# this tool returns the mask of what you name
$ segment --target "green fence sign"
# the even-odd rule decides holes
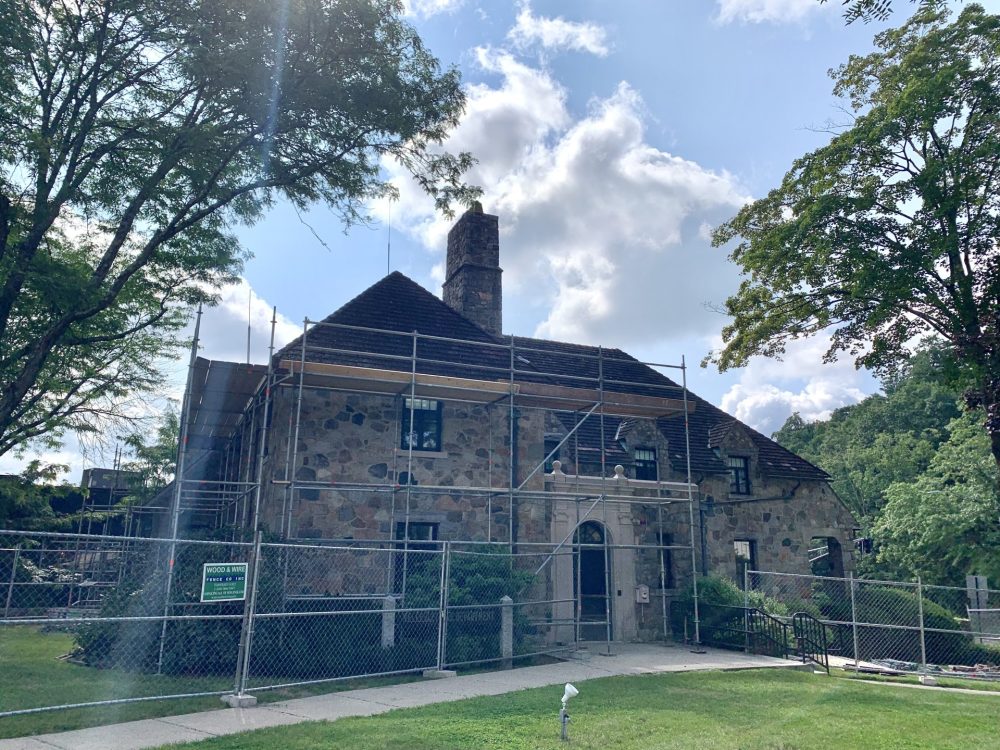
[[[201,602],[241,601],[246,599],[247,573],[248,563],[206,563],[203,567],[203,572],[201,594]]]

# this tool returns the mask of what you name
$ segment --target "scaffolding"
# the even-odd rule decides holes
[[[666,559],[674,551],[689,553],[694,600],[694,643],[699,643],[698,566],[694,508],[698,488],[691,475],[690,415],[697,405],[688,394],[686,364],[643,363],[616,350],[572,346],[510,336],[501,341],[481,341],[305,319],[299,340],[275,354],[274,335],[277,318],[274,308],[267,366],[208,361],[198,356],[198,329],[194,337],[182,415],[177,478],[170,492],[137,511],[169,518],[172,539],[192,525],[240,528],[260,532],[266,506],[276,522],[270,528],[288,543],[296,542],[295,513],[303,492],[334,491],[385,496],[392,511],[383,542],[399,545],[403,558],[404,597],[408,554],[420,541],[411,537],[411,512],[421,496],[447,493],[486,500],[486,539],[450,539],[461,544],[505,545],[512,555],[520,549],[556,547],[535,572],[539,575],[562,547],[604,552],[604,637],[609,649],[613,638],[611,549],[643,549],[657,554],[664,635],[668,632]],[[300,475],[304,399],[322,391],[391,398],[408,410],[409,437],[402,439],[404,409],[397,409],[396,437],[385,463],[392,468],[383,481],[318,479]],[[414,468],[422,457],[412,435],[416,405],[420,399],[482,407],[488,416],[488,441],[468,450],[487,449],[487,481],[464,484],[414,484]],[[683,421],[684,462],[678,481],[626,479],[623,465],[609,466],[609,423],[619,425],[646,420],[658,427],[665,420]],[[563,538],[543,541],[518,538],[519,514],[535,503],[572,509],[574,524]],[[544,424],[562,425],[559,442],[528,467],[519,466],[518,426],[525,411],[542,412]],[[655,544],[611,544],[608,533],[610,512],[638,506],[655,514]],[[665,532],[665,513],[686,506],[687,544],[675,544]],[[574,629],[578,639],[581,632],[581,565],[575,564]],[[587,521],[599,521],[604,531],[601,542],[587,545],[578,532]],[[562,473],[558,454],[572,447],[573,474]],[[494,528],[495,511],[506,507],[506,529]],[[322,541],[363,546],[365,539],[330,539]],[[663,369],[681,373],[680,385],[660,373]],[[497,416],[506,414],[507,429],[496,430]],[[277,403],[285,406],[282,425],[275,419]],[[392,571],[386,571],[386,592],[392,592]],[[554,460],[555,471],[544,471]]]

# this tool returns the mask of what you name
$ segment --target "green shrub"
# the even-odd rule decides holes
[[[862,623],[910,626],[914,629],[883,628],[859,625],[858,629],[859,659],[895,659],[914,662],[920,661],[919,608],[918,598],[915,590],[865,585],[855,597],[857,622]],[[924,623],[926,660],[931,664],[955,664],[1000,663],[999,651],[975,642],[971,635],[961,632],[935,632],[937,631],[962,631],[961,625],[950,611],[924,597],[922,604]],[[831,610],[830,616],[850,620],[850,601],[844,614],[842,603],[836,612]]]
[[[437,663],[440,591],[440,555],[428,555],[409,569],[405,601],[396,615],[395,646],[382,648],[382,597],[284,598],[284,549],[265,546],[260,564],[256,613],[266,615],[295,614],[256,618],[250,662],[250,675],[285,680],[324,679],[431,667]],[[171,614],[206,615],[217,619],[170,620],[163,629],[164,571],[153,561],[135,565],[119,586],[102,601],[101,617],[134,619],[83,624],[76,633],[77,656],[88,665],[154,672],[159,666],[162,634],[162,671],[167,674],[229,675],[235,673],[244,602],[200,604],[202,565],[207,562],[235,562],[247,559],[248,548],[228,547],[224,556],[217,545],[180,544],[177,549],[171,596]],[[446,659],[453,664],[500,657],[500,598],[506,595],[517,601],[535,577],[512,567],[512,558],[505,552],[495,554],[451,555],[449,578],[449,610]],[[534,630],[523,607],[514,607],[515,654],[535,651]],[[211,534],[222,539],[231,538],[232,529]]]
[[[743,649],[746,644],[744,607],[746,601],[751,608],[759,609],[773,616],[787,616],[789,611],[786,605],[757,591],[752,591],[747,594],[730,579],[719,576],[707,576],[698,580],[699,607],[699,623],[701,642],[711,646]],[[694,594],[692,585],[671,605],[670,620],[675,639],[683,637],[686,624],[688,637],[693,638],[694,608]]]
[[[244,602],[200,604],[200,594],[203,564],[209,562],[238,562],[247,560],[247,547],[224,547],[224,554],[218,546],[179,543],[175,549],[170,615],[194,614],[223,619],[169,620],[164,628],[162,620],[140,619],[162,617],[166,583],[165,555],[156,555],[150,549],[132,559],[122,582],[102,599],[99,616],[103,618],[136,618],[109,622],[85,623],[76,632],[76,656],[89,665],[107,668],[115,667],[141,671],[155,671],[160,664],[162,643],[162,672],[168,674],[232,674],[235,668]],[[229,541],[232,530],[220,530],[206,536]]]
[[[470,554],[457,552],[450,555],[448,575],[448,606],[446,660],[449,665],[500,658],[501,598],[508,595],[515,603],[525,599],[525,592],[535,579],[531,573],[517,570],[506,549],[491,552]],[[440,569],[435,565],[430,565],[410,576],[407,582],[406,606],[438,608],[440,601]],[[514,654],[536,651],[535,633],[523,606],[513,606]]]

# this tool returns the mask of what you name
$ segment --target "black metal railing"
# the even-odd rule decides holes
[[[789,646],[791,642],[788,623],[757,608],[748,608],[746,612],[746,616],[748,636],[748,652],[756,654],[783,658],[787,658],[790,650]]]
[[[800,612],[788,617],[781,617],[770,614],[759,608],[703,603],[700,607],[700,626],[701,644],[711,647],[744,651],[748,653],[779,658],[799,658],[804,663],[811,662],[821,667],[829,674],[829,655],[832,649],[843,648],[841,641],[845,635],[834,628],[832,637],[827,624],[807,613]]]
[[[829,646],[827,626],[821,621],[806,612],[800,612],[793,615],[792,620],[792,626],[798,655],[804,663],[811,662],[821,667],[829,674]]]

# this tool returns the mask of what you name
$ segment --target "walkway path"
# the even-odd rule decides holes
[[[514,691],[610,676],[715,669],[735,669],[769,667],[803,667],[800,662],[714,650],[699,655],[681,646],[672,647],[644,644],[613,644],[613,655],[606,656],[602,645],[578,652],[580,657],[556,664],[466,675],[450,678],[363,689],[277,702],[246,709],[226,709],[118,724],[24,738],[0,740],[0,750],[135,750],[308,721],[379,714],[395,709],[505,693]],[[553,691],[553,708],[557,712],[561,691]]]

